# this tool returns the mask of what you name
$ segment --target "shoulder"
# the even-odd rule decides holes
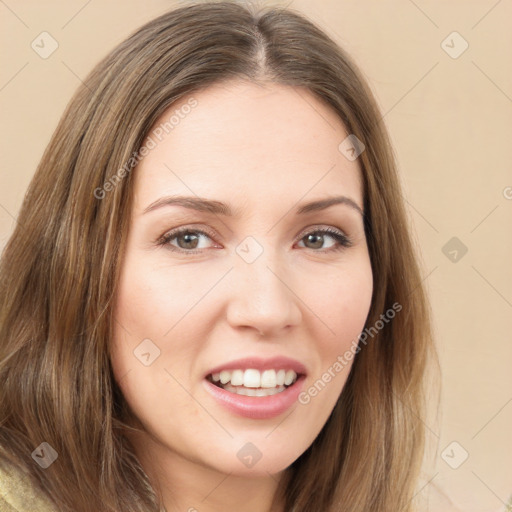
[[[42,492],[34,487],[30,480],[29,476],[22,472],[12,465],[2,460],[0,464],[0,512],[32,512],[36,510],[39,512],[56,512],[56,509]]]

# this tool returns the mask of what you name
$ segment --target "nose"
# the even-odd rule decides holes
[[[263,333],[268,336],[277,336],[285,330],[300,324],[302,315],[299,305],[301,301],[294,290],[294,279],[290,270],[290,266],[278,261],[278,257],[269,257],[269,251],[264,251],[256,261],[249,263],[240,258],[236,261],[234,270],[230,273],[230,288],[231,292],[227,308],[227,321],[234,329],[242,329],[253,330],[256,334]]]

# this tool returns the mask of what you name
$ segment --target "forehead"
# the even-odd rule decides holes
[[[255,201],[282,202],[289,198],[296,201],[305,195],[311,198],[339,193],[349,195],[362,206],[362,177],[358,162],[349,160],[339,151],[339,144],[349,135],[338,115],[310,92],[304,89],[270,83],[263,86],[241,81],[234,81],[215,85],[181,99],[170,107],[160,118],[149,132],[146,145],[153,148],[141,159],[136,171],[136,208],[141,209],[150,202],[163,195],[181,194],[211,197],[236,205],[237,198],[245,203]]]

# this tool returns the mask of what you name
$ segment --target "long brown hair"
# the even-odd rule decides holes
[[[366,326],[371,327],[397,302],[402,310],[359,349],[346,385],[329,419],[313,444],[289,467],[281,489],[288,512],[335,511],[407,512],[412,509],[412,499],[424,452],[424,383],[428,361],[435,359],[429,307],[401,193],[391,146],[374,97],[354,62],[335,42],[306,18],[290,9],[277,7],[257,8],[232,2],[197,3],[172,10],[141,27],[106,56],[90,73],[67,107],[35,173],[18,216],[17,225],[3,253],[0,265],[0,459],[17,465],[64,511],[157,512],[161,505],[125,434],[127,406],[113,377],[108,352],[113,322],[113,306],[132,204],[134,157],[156,120],[178,99],[221,81],[236,79],[284,84],[309,90],[339,115],[349,133],[355,135],[366,147],[359,157],[364,183],[365,229],[374,278],[374,292]],[[44,441],[58,453],[58,459],[43,471],[32,459],[31,452]]]

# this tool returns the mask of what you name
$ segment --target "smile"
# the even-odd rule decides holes
[[[297,373],[293,370],[278,369],[280,370],[271,369],[260,371],[256,369],[237,369],[233,370],[226,370],[208,375],[206,379],[226,391],[240,395],[258,397],[262,397],[274,395],[282,392],[297,380]]]
[[[267,358],[253,356],[222,363],[204,373],[203,382],[206,392],[210,395],[214,402],[231,413],[240,416],[252,419],[269,419],[279,416],[296,404],[308,372],[305,365],[294,359],[283,356],[278,356]]]

